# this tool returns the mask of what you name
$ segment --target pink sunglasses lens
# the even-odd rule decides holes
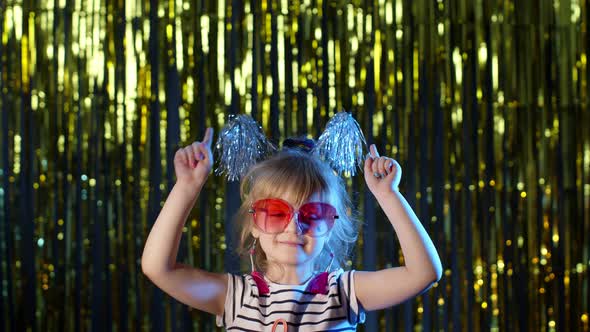
[[[267,233],[280,233],[287,227],[293,215],[292,207],[280,199],[263,199],[256,202],[252,205],[254,221],[258,228]],[[313,202],[302,205],[298,214],[298,224],[303,234],[307,234],[311,236],[321,236],[328,232],[332,227],[337,214],[335,208],[330,204],[318,202]]]
[[[317,202],[303,204],[299,211],[299,222],[303,232],[311,235],[312,236],[320,236],[325,234],[333,227],[337,210],[332,206],[330,204]]]
[[[254,223],[263,231],[269,233],[279,233],[283,231],[291,219],[291,208],[281,200],[271,199],[263,199],[265,200],[260,200],[254,203],[253,207],[254,211]]]

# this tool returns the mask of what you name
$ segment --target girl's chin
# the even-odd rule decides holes
[[[270,258],[270,261],[282,265],[297,265],[304,264],[311,260],[313,258],[312,257],[305,255],[281,254],[283,255],[274,255],[274,257]]]

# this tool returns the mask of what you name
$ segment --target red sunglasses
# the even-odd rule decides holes
[[[280,233],[284,231],[292,218],[296,214],[296,223],[301,233],[314,237],[318,237],[326,234],[333,226],[336,218],[338,218],[336,208],[329,204],[321,202],[310,202],[302,205],[297,212],[288,202],[274,197],[257,201],[253,203],[249,212],[253,214],[253,219],[256,226],[262,231],[266,233],[273,234]]]

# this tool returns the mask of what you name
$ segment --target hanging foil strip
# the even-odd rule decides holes
[[[348,174],[352,176],[356,174],[356,168],[361,166],[364,159],[364,148],[366,148],[366,143],[361,129],[359,125],[352,115],[346,112],[339,112],[329,121],[316,146],[313,151],[316,154],[327,161],[336,172],[341,175]]]
[[[252,117],[245,115],[234,115],[232,114],[220,134],[215,148],[219,165],[215,172],[218,175],[225,175],[229,181],[238,181],[256,162],[277,149],[265,136],[261,128]]]

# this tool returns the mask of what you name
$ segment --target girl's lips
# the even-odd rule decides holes
[[[295,242],[286,241],[282,241],[279,243],[291,246],[303,246],[303,243]]]

